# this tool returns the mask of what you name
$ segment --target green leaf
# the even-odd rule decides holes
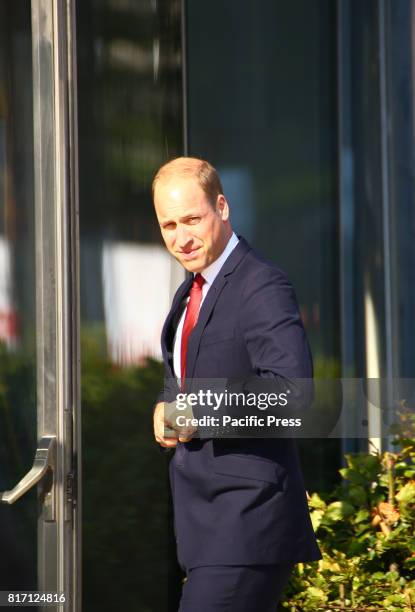
[[[415,481],[410,481],[404,485],[396,495],[396,499],[403,504],[415,503]]]
[[[355,523],[360,523],[370,518],[370,515],[368,511],[363,509],[360,509],[356,514],[354,518]]]
[[[319,588],[311,586],[307,588],[307,594],[313,599],[323,602],[327,601],[327,596],[325,592],[320,588]]]
[[[347,502],[343,501],[337,501],[333,502],[328,506],[324,516],[324,520],[331,521],[335,522],[351,516],[355,511],[353,506]]]
[[[367,496],[364,487],[359,485],[354,486],[350,487],[349,494],[349,498],[352,503],[357,506],[362,506],[366,505],[367,501]]]
[[[371,576],[373,580],[380,580],[384,579],[385,575],[383,572],[376,572],[371,575]]]
[[[404,567],[405,567],[411,570],[415,570],[415,557],[412,557],[405,559],[403,563]]]
[[[345,479],[350,481],[355,484],[362,485],[366,484],[367,482],[366,478],[361,474],[354,470],[350,468],[343,468],[339,470],[340,473]]]
[[[308,504],[310,508],[317,509],[324,509],[326,508],[326,504],[320,497],[317,493],[313,493],[308,501]]]
[[[324,510],[315,510],[309,514],[312,522],[312,524],[314,531],[318,531],[317,530],[321,523],[324,515]]]

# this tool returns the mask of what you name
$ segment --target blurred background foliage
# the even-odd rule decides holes
[[[150,359],[138,367],[119,367],[111,363],[100,345],[100,335],[97,329],[94,333],[82,333],[82,436],[85,441],[83,445],[82,472],[84,497],[83,506],[83,552],[84,598],[90,610],[108,611],[116,608],[120,589],[126,610],[141,612],[174,609],[180,586],[179,570],[176,562],[168,482],[168,457],[161,453],[154,440],[152,425],[152,408],[163,383],[163,368],[160,362]]]
[[[34,353],[29,350],[22,352],[11,352],[6,343],[0,341],[0,491],[9,490],[26,474],[33,464],[36,447],[36,361]],[[37,546],[37,505],[36,490],[29,491],[15,506],[0,505],[0,551],[7,551],[7,555],[0,554],[0,588],[14,590],[25,589],[36,589]]]

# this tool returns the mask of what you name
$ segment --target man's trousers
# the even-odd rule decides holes
[[[294,563],[282,563],[277,565],[221,566],[209,566],[197,567],[188,571],[183,589],[179,612],[276,612],[279,599],[288,580]]]

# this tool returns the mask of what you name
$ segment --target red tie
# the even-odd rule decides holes
[[[202,296],[202,287],[205,282],[205,280],[201,274],[197,273],[194,279],[190,292],[190,299],[188,303],[183,328],[181,342],[181,388],[184,389],[184,382],[186,374],[186,361],[188,341],[190,335],[197,322]]]

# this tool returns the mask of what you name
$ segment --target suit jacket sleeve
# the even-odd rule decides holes
[[[243,291],[239,316],[240,333],[243,335],[252,365],[253,374],[242,383],[244,392],[257,393],[279,393],[289,391],[286,413],[290,414],[294,410],[306,408],[313,399],[313,371],[311,355],[304,328],[302,323],[294,290],[286,275],[278,268],[266,267],[252,280],[248,279]],[[281,415],[281,408],[276,411]]]

